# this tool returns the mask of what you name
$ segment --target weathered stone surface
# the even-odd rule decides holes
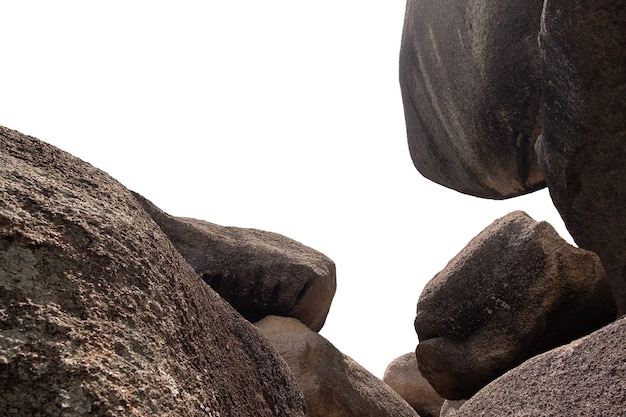
[[[626,338],[626,316],[588,336],[530,359],[491,383],[481,390],[458,409],[454,417],[497,416],[522,417],[533,416],[559,417],[563,416],[580,417],[598,416],[609,417],[625,416],[626,404],[626,351],[623,345]]]
[[[545,122],[541,138],[536,145],[540,163],[553,200],[571,235],[579,246],[596,252],[601,258],[620,314],[626,313],[626,191],[624,184],[626,176],[626,94],[623,87],[626,74],[626,7],[625,1],[577,0],[546,0],[540,37],[542,84],[545,109]]]
[[[441,409],[440,416],[438,417],[456,417],[458,409],[467,401],[465,400],[445,400],[443,405]]]
[[[397,358],[388,365],[383,377],[383,381],[387,384],[415,409],[421,417],[439,417],[440,411],[445,400],[438,395],[427,380],[421,375],[414,352],[410,352]]]
[[[0,126],[0,415],[5,416],[256,416],[304,416],[304,401],[287,366],[257,329],[242,318],[198,277],[128,190],[106,174],[54,147]]]
[[[408,0],[403,31],[400,58],[400,76],[410,154],[417,169],[426,177],[437,183],[461,192],[481,197],[500,199],[527,193],[545,186],[533,147],[541,128],[541,95],[539,73],[539,52],[537,41],[543,0],[520,1],[508,0],[490,2],[457,0]]]
[[[187,260],[206,282],[248,320],[255,322],[268,315],[293,316],[315,331],[319,331],[323,326],[336,290],[335,264],[324,255],[300,243],[279,234],[260,230],[221,226],[200,220],[170,216],[140,195],[135,194],[140,202],[173,243],[176,248]]]
[[[354,361],[337,350],[330,342],[295,319],[275,316],[269,316],[255,324],[274,345],[280,354],[285,359],[295,376],[299,387],[305,395],[309,417],[400,417],[404,416],[417,417],[415,411],[393,390]]]
[[[497,220],[478,235],[427,284],[418,301],[415,325],[420,341],[416,351],[418,363],[422,374],[444,398],[455,400],[468,398],[493,379],[532,356],[591,332],[615,318],[615,309],[600,261],[594,253],[573,247],[559,237],[555,230],[547,222],[536,222],[526,214],[518,211]]]

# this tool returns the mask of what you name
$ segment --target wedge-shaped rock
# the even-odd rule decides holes
[[[195,273],[129,191],[105,173],[55,147],[0,126],[0,416],[250,416],[304,416],[304,401],[286,364],[262,335],[214,292]]]
[[[545,122],[541,139],[536,143],[539,161],[555,205],[578,246],[594,251],[601,258],[620,314],[626,313],[626,95],[624,88],[626,77],[626,7],[623,1],[581,0],[550,0],[545,2],[540,39],[543,93],[545,105]]]
[[[533,147],[541,129],[541,96],[539,70],[539,51],[537,43],[543,0],[516,1],[408,0],[402,38],[400,58],[400,76],[409,148],[414,164],[421,174],[435,182],[463,193],[486,198],[501,199],[527,193],[545,186]]]
[[[254,323],[268,315],[278,315],[296,318],[316,332],[323,326],[336,290],[335,264],[322,254],[300,243],[279,234],[260,230],[221,226],[201,220],[170,216],[139,195],[135,194],[143,206],[170,239],[178,250],[206,282],[248,320]]]
[[[445,400],[437,394],[430,384],[421,374],[418,367],[416,356],[414,352],[410,352],[397,358],[388,365],[383,377],[383,381],[393,389],[415,409],[421,417],[439,417],[441,409]]]
[[[275,316],[269,316],[255,324],[273,344],[289,365],[296,378],[298,386],[306,398],[308,417],[325,417],[330,416],[353,417],[418,417],[415,411],[392,389],[347,356],[338,351],[330,342],[295,319]]]
[[[459,409],[467,400],[445,400],[439,417],[456,417],[457,413]]]
[[[497,220],[478,235],[427,284],[418,301],[415,327],[420,340],[416,353],[420,370],[442,397],[454,400],[467,399],[489,382],[530,357],[589,333],[614,319],[615,309],[599,258],[592,252],[576,248],[564,241],[547,222],[535,222],[527,214],[517,211]]]
[[[626,350],[623,345],[626,338],[626,316],[587,336],[533,358],[495,380],[480,391],[456,411],[455,417],[496,416],[524,417],[529,416],[559,416],[586,417],[591,416],[624,417],[626,400]]]

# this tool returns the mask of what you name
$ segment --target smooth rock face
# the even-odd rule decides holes
[[[417,363],[415,352],[411,352],[397,358],[388,365],[383,377],[383,381],[387,384],[415,409],[421,417],[439,417],[444,400],[437,393],[426,379],[422,376]]]
[[[454,417],[497,416],[523,417],[530,416],[558,416],[587,417],[592,416],[623,417],[626,409],[626,350],[623,345],[626,335],[626,316],[588,336],[530,359],[518,367],[508,372],[485,387],[458,409]]]
[[[5,416],[251,416],[304,416],[304,401],[286,364],[253,325],[243,319],[198,277],[128,190],[106,174],[54,147],[0,126],[0,415]]]
[[[268,315],[278,315],[296,318],[316,332],[323,326],[336,290],[336,276],[334,263],[324,255],[298,242],[278,234],[259,230],[221,226],[200,220],[170,216],[136,193],[137,198],[173,243],[176,248],[208,284],[235,308],[242,315],[251,322],[255,322]]]
[[[391,388],[351,359],[340,352],[324,338],[295,319],[275,316],[269,316],[255,324],[274,345],[280,354],[285,359],[296,378],[298,386],[306,398],[308,417],[418,417],[414,410]]]
[[[624,184],[626,176],[626,94],[623,89],[626,76],[626,11],[625,1],[546,0],[540,37],[542,84],[545,107],[545,123],[541,139],[537,143],[537,154],[553,200],[571,235],[579,246],[596,252],[601,258],[620,314],[626,313],[626,191]]]
[[[545,186],[533,147],[541,129],[541,96],[539,72],[539,51],[537,43],[543,0],[516,1],[408,0],[405,18],[400,56],[400,76],[410,154],[416,167],[421,174],[435,182],[463,193],[486,198],[501,199],[531,192]]]
[[[524,213],[517,211],[497,220],[478,235],[427,284],[419,299],[415,327],[420,340],[416,353],[420,370],[442,397],[454,400],[467,399],[489,382],[532,356],[591,332],[615,318],[615,309],[600,261],[594,253],[573,247],[559,237],[555,230],[546,222],[536,222]]]

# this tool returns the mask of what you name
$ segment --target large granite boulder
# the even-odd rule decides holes
[[[442,397],[454,400],[467,399],[489,382],[532,356],[587,334],[615,318],[615,308],[600,260],[594,253],[573,247],[561,238],[548,223],[535,221],[526,214],[518,211],[498,219],[477,236],[426,285],[418,301],[415,325],[420,341],[416,351],[419,369]]]
[[[298,386],[306,398],[308,417],[418,417],[415,411],[391,388],[334,347],[330,342],[295,319],[275,316],[268,316],[256,324],[263,334],[269,339],[289,365],[296,378]]]
[[[543,0],[516,1],[408,0],[403,31],[400,56],[400,78],[410,154],[417,169],[426,177],[437,183],[464,193],[487,198],[502,199],[530,192],[545,186],[533,147],[541,128],[541,96],[539,72],[539,51],[537,43]]]
[[[528,360],[518,367],[508,372],[485,387],[460,407],[453,416],[457,417],[496,416],[518,417],[533,416],[558,416],[581,417],[597,416],[610,417],[624,417],[626,410],[626,351],[623,345],[626,338],[626,316],[587,336]]]
[[[390,363],[386,369],[382,380],[387,384],[415,409],[421,417],[439,417],[444,401],[437,393],[426,379],[422,376],[418,366],[416,356],[414,352],[410,352],[397,358]]]
[[[571,235],[579,246],[596,252],[601,258],[620,314],[626,313],[626,188],[623,183],[626,176],[626,94],[623,87],[626,74],[626,7],[625,1],[577,0],[545,0],[540,37],[541,65],[545,120],[541,139],[536,143],[539,160],[553,200]]]
[[[320,253],[300,243],[279,234],[253,229],[220,226],[205,221],[168,215],[142,196],[134,194],[142,205],[169,238],[177,249],[207,283],[249,321],[255,322],[268,315],[293,316],[316,332],[323,326],[336,290],[335,266],[332,260]]]
[[[126,416],[305,416],[305,404],[288,367],[265,338],[212,290],[197,275],[128,190],[102,171],[52,146],[0,126],[0,416]]]

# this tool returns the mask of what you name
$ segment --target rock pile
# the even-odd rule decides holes
[[[336,285],[334,263],[324,255],[295,241],[278,234],[259,230],[221,226],[200,220],[170,216],[143,197],[134,193],[144,208],[161,228],[177,249],[204,280],[242,315],[253,323],[269,315],[294,317],[316,332],[322,328],[335,293]]]
[[[419,298],[415,323],[420,342],[415,352],[420,369],[439,394],[448,399],[441,410],[446,416],[505,415],[623,415],[626,388],[624,376],[623,319],[607,324],[626,312],[626,167],[626,95],[623,88],[626,71],[626,8],[625,2],[542,0],[523,3],[508,1],[488,3],[449,1],[445,6],[433,0],[408,0],[401,48],[400,73],[410,153],[417,168],[424,176],[455,190],[480,197],[507,198],[540,188],[544,179],[554,203],[580,250],[564,243],[547,223],[536,223],[522,212],[511,213],[488,227],[429,282]]]
[[[516,417],[529,416],[623,416],[626,409],[626,394],[624,378],[626,374],[626,350],[623,346],[623,342],[626,338],[626,316],[583,338],[530,359],[489,384],[461,406],[454,415],[458,417],[473,417],[479,415],[508,416]],[[482,414],[485,410],[489,410],[489,414]]]
[[[495,199],[514,197],[546,186],[579,248],[567,244],[547,225],[517,211],[492,223],[430,281],[419,298],[415,325],[420,341],[415,354],[391,365],[385,379],[395,392],[317,334],[325,322],[335,291],[335,265],[325,255],[283,236],[253,229],[227,228],[199,220],[171,216],[89,164],[32,137],[0,126],[0,415],[90,416],[417,416],[421,416],[530,415],[623,415],[626,395],[626,318],[615,319],[626,312],[626,135],[626,1],[546,0],[485,2],[408,0],[401,47],[400,76],[410,154],[418,171],[435,182],[470,195]],[[395,379],[403,371],[412,372],[414,385]]]
[[[601,258],[620,313],[626,313],[626,203],[626,188],[623,183],[626,176],[626,94],[623,89],[626,71],[626,6],[623,0],[608,2],[597,0],[546,0],[539,40],[541,55],[542,85],[545,117],[542,134],[537,144],[539,161],[553,200],[571,235],[579,246],[596,252]]]
[[[5,416],[233,416],[305,416],[305,402],[288,367],[263,336],[204,283],[127,189],[103,172],[50,145],[8,129],[0,127],[0,415]]]
[[[468,398],[490,381],[532,356],[580,337],[612,321],[615,317],[616,310],[600,260],[594,253],[573,247],[559,237],[554,229],[545,222],[536,222],[523,212],[514,212],[496,221],[477,236],[438,274],[426,285],[418,301],[415,327],[420,339],[416,352],[421,371],[441,396],[455,400]]]
[[[286,361],[294,373],[299,387],[303,392],[307,403],[308,417],[340,416],[345,417],[419,417],[410,405],[388,386],[351,359],[337,350],[330,342],[295,319],[275,316],[269,316],[255,324],[274,345],[280,354]]]
[[[0,127],[0,416],[207,416],[212,417],[245,416],[417,416],[414,410],[389,387],[332,346],[316,332],[323,326],[335,291],[335,264],[323,254],[278,234],[251,229],[227,228],[199,220],[169,216],[137,193],[131,192],[99,169],[37,139]],[[250,321],[257,321],[267,338]]]

